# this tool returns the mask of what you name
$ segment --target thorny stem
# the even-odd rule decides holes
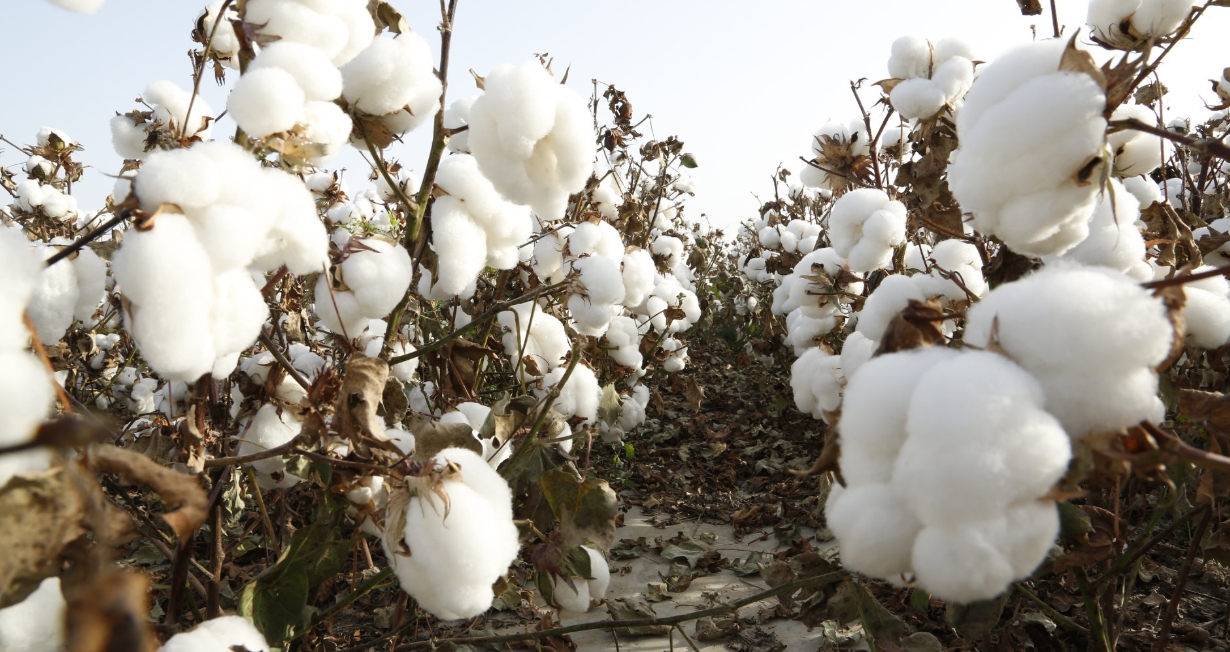
[[[108,231],[124,221],[130,216],[130,209],[121,209],[113,217],[52,256],[46,262],[46,266],[50,266],[72,255]]]
[[[1175,582],[1175,587],[1168,604],[1160,631],[1155,646],[1155,652],[1164,652],[1168,644],[1173,623],[1177,614],[1179,603],[1181,599],[1197,552],[1200,548],[1203,536],[1211,520],[1213,513],[1211,509],[1206,511],[1195,531],[1178,576]]]
[[[509,308],[565,289],[568,285],[567,280],[556,284],[541,286],[516,298],[494,304],[489,308],[469,323],[457,329],[425,346],[407,354],[388,359],[390,366],[416,358],[438,349],[458,337],[465,332],[500,312]]]

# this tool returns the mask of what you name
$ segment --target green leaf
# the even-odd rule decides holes
[[[312,591],[344,569],[351,541],[341,537],[340,510],[333,510],[294,534],[289,544],[275,564],[243,588],[239,600],[239,613],[253,622],[274,648],[302,634],[309,624],[313,611],[307,604]]]
[[[685,153],[681,158],[680,163],[686,168],[693,169],[698,167],[698,163],[693,155],[689,153]]]
[[[602,551],[608,550],[615,541],[615,522],[617,514],[617,498],[606,481],[591,477],[583,481],[564,471],[553,469],[542,474],[541,486],[546,500],[559,523],[566,547],[570,548],[586,543],[593,544]]]
[[[924,614],[928,612],[930,603],[930,596],[928,592],[921,589],[916,588],[911,591],[909,599],[909,603],[912,608],[917,611]]]

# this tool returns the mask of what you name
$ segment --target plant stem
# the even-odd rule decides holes
[[[1155,652],[1164,652],[1167,646],[1174,620],[1177,615],[1177,610],[1197,552],[1199,550],[1202,538],[1212,518],[1212,510],[1208,509],[1205,513],[1194,533],[1190,545],[1175,583],[1175,587],[1168,604],[1160,631],[1154,648]]]
[[[130,215],[130,210],[121,208],[113,217],[52,256],[46,262],[46,266],[50,266],[72,255],[108,231],[127,219]]]

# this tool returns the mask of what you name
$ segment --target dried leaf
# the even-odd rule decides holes
[[[543,494],[560,525],[565,547],[573,547],[583,544],[591,544],[602,551],[609,550],[615,539],[617,504],[616,495],[606,481],[591,477],[581,480],[566,471],[551,470],[543,473],[541,483]]]
[[[463,448],[481,455],[483,451],[481,443],[474,437],[472,428],[468,424],[434,422],[423,419],[411,418],[406,426],[415,437],[415,451],[412,459],[429,460],[446,448]]]
[[[910,300],[906,308],[891,320],[875,354],[879,355],[944,343],[945,339],[942,330],[942,322],[949,318],[944,312],[939,301],[934,298],[925,302]]]
[[[599,402],[598,411],[598,415],[601,420],[608,425],[612,426],[617,424],[621,412],[622,404],[619,394],[615,389],[613,382],[604,387],[602,395]]]
[[[946,620],[964,638],[968,640],[980,640],[998,624],[1004,607],[1009,599],[1013,594],[1009,591],[993,599],[966,604],[948,603],[946,609]]]
[[[648,602],[643,599],[635,597],[607,599],[606,605],[613,620],[625,620],[657,618],[657,615]],[[668,625],[651,625],[649,626],[617,628],[615,632],[620,635],[627,636],[666,635],[670,630]]]
[[[860,621],[868,635],[877,641],[886,640],[896,643],[905,634],[906,628],[904,622],[893,614],[871,595],[863,585],[847,580],[838,585],[835,594],[828,598],[825,610],[826,618],[842,622]]]
[[[108,652],[114,650],[137,652],[151,652],[159,647],[149,625],[148,604],[149,581],[144,574],[112,570],[96,577],[87,584],[70,588],[65,584],[66,614],[66,652]]]
[[[685,380],[685,397],[690,407],[694,410],[699,411],[700,407],[705,395],[704,389],[699,385],[695,379],[690,377]]]
[[[108,445],[96,445],[89,450],[89,461],[92,468],[101,473],[117,473],[124,484],[143,484],[159,494],[172,511],[163,514],[163,518],[174,530],[182,545],[186,545],[207,517],[209,505],[208,497],[195,477],[158,464],[144,456]]]
[[[1059,66],[1058,71],[1080,72],[1089,75],[1099,86],[1105,92],[1107,88],[1107,80],[1102,71],[1095,63],[1091,54],[1087,51],[1077,48],[1076,44],[1079,31],[1069,39],[1062,55]]]
[[[370,438],[381,441],[386,440],[383,420],[377,413],[389,375],[388,363],[379,358],[355,356],[347,363],[335,412],[336,429],[341,437],[355,444],[359,443],[364,435]]]
[[[0,575],[0,608],[18,603],[35,590],[43,579],[56,575],[59,569],[56,561],[64,548],[86,532],[84,521],[88,506],[82,495],[73,486],[69,469],[56,467],[42,472],[13,476],[0,491]]]
[[[408,33],[412,31],[403,15],[389,3],[381,0],[368,0],[368,10],[376,23],[378,30],[385,29],[397,34]]]

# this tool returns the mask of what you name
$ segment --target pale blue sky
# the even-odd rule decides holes
[[[637,110],[652,112],[656,135],[678,134],[701,163],[693,172],[697,193],[688,210],[693,217],[704,211],[716,225],[732,225],[754,214],[757,204],[751,193],[771,194],[769,176],[780,161],[797,171],[813,131],[830,118],[845,121],[856,116],[848,80],[884,78],[891,41],[912,33],[935,40],[953,35],[967,39],[984,61],[1011,45],[1031,39],[1030,24],[1037,24],[1039,36],[1050,36],[1050,16],[1021,17],[1014,0],[865,0],[861,2],[816,0],[750,2],[727,0],[460,0],[452,52],[450,99],[475,92],[468,69],[484,73],[500,63],[518,63],[541,51],[555,56],[557,73],[571,64],[570,87],[588,96],[594,78],[625,89]],[[177,0],[107,0],[96,15],[79,17],[40,0],[8,0],[0,21],[0,59],[6,63],[5,87],[0,104],[0,133],[16,142],[28,142],[42,125],[60,127],[88,148],[82,160],[103,172],[116,173],[120,160],[111,149],[107,120],[117,111],[127,112],[148,82],[164,79],[190,86],[189,31],[204,2]],[[1230,10],[1214,8],[1164,68],[1174,110],[1202,115],[1199,99],[1212,99],[1207,80],[1230,63],[1230,33]],[[438,53],[437,0],[394,0],[416,31],[426,36]],[[98,208],[112,183],[92,169],[77,193],[83,208]],[[421,168],[427,141],[424,127],[393,153],[411,167]],[[1082,29],[1087,0],[1058,0],[1060,20],[1069,29]],[[225,106],[225,89],[203,82],[205,99],[219,112]],[[366,183],[356,157],[346,157],[353,185]],[[21,161],[6,151],[0,164],[13,166]],[[215,134],[234,129],[224,121]]]

